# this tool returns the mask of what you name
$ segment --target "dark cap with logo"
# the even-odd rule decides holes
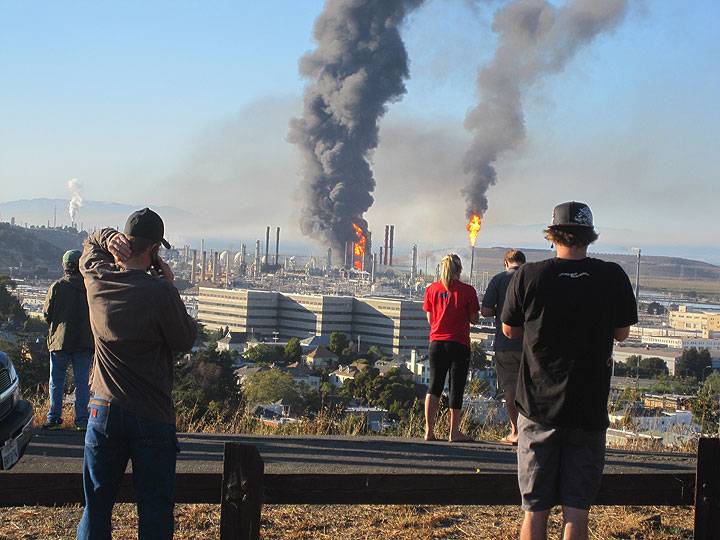
[[[587,204],[580,202],[572,201],[559,204],[554,208],[553,213],[551,227],[584,227],[593,228],[593,216],[590,208]]]
[[[161,243],[165,248],[170,249],[171,245],[164,238],[164,223],[158,214],[148,208],[145,208],[132,213],[129,217],[125,225],[124,234],[130,236],[147,239],[156,242]]]

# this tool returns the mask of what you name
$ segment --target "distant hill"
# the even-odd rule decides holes
[[[656,256],[642,256],[641,261],[641,286],[681,291],[694,291],[715,294],[720,294],[720,267],[700,261],[676,257]],[[502,270],[502,260],[507,248],[503,247],[475,248],[475,270],[480,272],[487,271],[492,274]],[[628,254],[596,253],[592,252],[589,255],[619,264],[633,281],[636,271],[636,256]],[[554,253],[548,250],[522,248],[529,262],[537,261],[552,257]],[[466,268],[469,268],[469,251],[461,254]]]
[[[61,259],[64,252],[70,249],[80,249],[84,240],[87,235],[70,228],[48,229],[44,227],[38,228],[26,228],[18,226],[13,226],[8,223],[0,223],[0,274],[7,274],[19,277],[35,276],[40,277],[55,277],[61,274]]]
[[[69,201],[64,199],[36,198],[12,201],[0,203],[0,221],[10,221],[14,216],[16,224],[21,225],[27,224],[53,226],[54,222],[60,227],[71,226],[68,210]],[[94,201],[86,200],[78,211],[76,227],[87,231],[107,227],[122,229],[127,218],[132,212],[142,207],[112,202]],[[162,215],[168,229],[173,230],[175,224],[181,223],[190,228],[195,225],[198,218],[189,212],[173,207],[152,205],[150,206]]]

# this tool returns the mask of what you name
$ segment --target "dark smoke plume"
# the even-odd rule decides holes
[[[467,215],[484,214],[488,206],[486,192],[496,181],[495,162],[502,153],[516,146],[526,136],[522,100],[525,91],[545,75],[560,72],[579,50],[600,34],[614,28],[623,20],[627,7],[627,0],[570,0],[564,6],[556,7],[545,0],[515,0],[500,9],[494,17],[493,29],[498,35],[498,43],[494,58],[478,75],[479,104],[467,113],[464,126],[475,134],[463,164],[465,173],[470,175],[470,183],[463,191],[467,201]]]
[[[318,46],[300,59],[300,73],[310,81],[305,90],[303,117],[291,121],[288,139],[301,150],[303,162],[301,230],[307,235],[337,248],[354,239],[353,222],[367,232],[367,223],[362,216],[373,203],[374,178],[367,158],[370,151],[378,146],[378,121],[386,111],[388,103],[398,99],[406,92],[404,81],[409,75],[407,54],[399,32],[399,27],[408,13],[424,0],[328,0],[323,11],[316,21],[313,34]]]

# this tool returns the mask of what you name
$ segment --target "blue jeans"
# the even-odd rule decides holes
[[[88,418],[87,408],[89,397],[89,374],[92,363],[92,351],[73,352],[57,351],[50,351],[50,377],[49,381],[50,391],[50,407],[47,417],[50,422],[60,422],[62,418],[62,411],[63,393],[68,365],[72,363],[75,385],[75,424],[79,426],[86,426]]]
[[[128,461],[132,459],[134,492],[137,500],[138,516],[138,539],[143,540],[164,540],[173,538],[174,524],[173,515],[176,455],[179,450],[176,434],[175,425],[149,421],[139,417],[118,406],[102,399],[92,398],[89,407],[90,415],[85,440],[83,474],[85,502],[84,512],[77,530],[77,540],[110,540],[112,510]]]

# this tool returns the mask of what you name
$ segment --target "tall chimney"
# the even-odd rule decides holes
[[[260,273],[260,263],[261,265],[260,256],[260,244],[261,244],[260,240],[257,240],[256,243],[255,255],[254,270],[254,277],[258,277]]]
[[[190,280],[191,284],[195,284],[196,282],[196,277],[197,255],[197,250],[193,249],[192,252],[192,259],[190,276]]]
[[[371,273],[370,277],[371,283],[375,283],[376,278],[377,264],[377,257],[375,253],[371,254]]]
[[[231,251],[227,249],[225,259],[225,288],[229,289],[231,280]]]
[[[346,240],[345,244],[344,253],[344,268],[347,269],[348,267],[348,243]]]
[[[246,262],[247,250],[246,244],[243,243],[241,246],[240,264],[245,266]]]
[[[417,246],[415,243],[412,248],[412,257],[411,276],[413,279],[417,277]]]
[[[280,231],[280,227],[277,227],[276,232],[276,243],[275,247],[274,266],[277,268],[279,260],[279,251]]]
[[[330,248],[328,248],[327,253],[327,263],[326,261],[327,266],[327,270],[330,271],[332,267],[332,249]]]
[[[475,250],[475,246],[471,246],[471,257],[470,272],[469,276],[470,284],[472,285],[474,284],[473,280],[474,264]]]
[[[204,283],[206,276],[206,274],[207,254],[205,250],[203,249],[201,253],[201,266],[200,281]]]
[[[218,283],[219,273],[219,254],[216,250],[214,253],[213,262],[213,283]]]
[[[389,265],[392,266],[393,264],[394,242],[394,225],[390,225],[389,249]]]
[[[388,258],[389,234],[389,225],[385,225],[384,247],[384,258],[383,260],[381,256],[381,263],[386,266],[387,266],[388,262]]]
[[[271,227],[267,225],[266,231],[265,252],[265,265],[269,266],[270,262],[269,257],[269,249],[270,235]]]

